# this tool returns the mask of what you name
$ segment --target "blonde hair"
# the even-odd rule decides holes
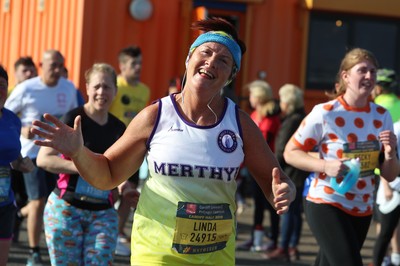
[[[373,53],[365,49],[361,48],[353,48],[347,52],[341,62],[339,70],[336,77],[337,86],[332,93],[327,93],[328,96],[335,98],[345,93],[346,89],[346,85],[342,77],[342,72],[350,70],[354,66],[362,61],[366,60],[373,64],[377,68],[379,67],[379,63]]]
[[[260,103],[263,107],[261,108],[261,112],[266,115],[272,113],[275,108],[276,104],[276,103],[273,99],[273,94],[272,87],[266,81],[260,80],[256,80],[247,85],[247,86],[251,95],[258,99]]]
[[[286,114],[291,114],[296,110],[300,108],[304,107],[303,91],[297,86],[293,84],[284,84],[279,90],[279,95],[280,101],[287,104],[287,109]]]
[[[111,76],[113,83],[114,86],[117,87],[117,76],[115,71],[113,67],[110,65],[106,63],[95,63],[94,65],[85,72],[85,79],[87,84],[91,83],[90,82],[91,77],[93,73],[99,72],[103,73],[108,74]]]

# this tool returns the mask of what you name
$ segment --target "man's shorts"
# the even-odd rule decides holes
[[[57,180],[57,175],[48,172],[36,166],[34,170],[28,173],[24,173],[24,180],[27,194],[29,200],[36,200],[42,198],[47,198],[55,187]],[[36,164],[36,160],[33,160],[35,164]]]

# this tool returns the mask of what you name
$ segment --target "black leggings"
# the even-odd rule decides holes
[[[371,220],[371,216],[367,216],[359,217],[350,215],[333,206],[326,204],[316,204],[306,200],[305,207],[306,217],[310,228],[320,248],[314,266],[363,266],[362,259],[360,252],[368,232]]]
[[[380,232],[377,238],[374,246],[373,255],[373,265],[381,265],[385,255],[394,231],[399,221],[400,215],[400,205],[391,212],[387,214],[384,214],[377,210],[380,219],[381,227]],[[374,207],[378,207],[377,205]]]

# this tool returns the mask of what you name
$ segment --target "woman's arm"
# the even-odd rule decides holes
[[[103,154],[95,153],[84,147],[81,129],[81,120],[80,116],[75,117],[74,128],[69,127],[53,116],[45,113],[44,117],[47,121],[53,123],[55,127],[37,120],[33,122],[32,132],[46,140],[35,140],[35,144],[41,146],[51,147],[72,159],[80,174],[86,181],[98,189],[109,190],[114,188],[127,179],[138,170],[143,161],[146,151],[146,142],[152,132],[157,116],[158,108],[158,104],[154,104],[147,107],[142,111],[133,119],[123,135]]]
[[[295,167],[304,171],[311,172],[315,172],[326,173],[326,162],[324,159],[320,159],[318,156],[312,155],[302,150],[292,142],[291,138],[287,143],[285,147],[284,154],[285,161],[289,164]]]
[[[380,184],[378,185],[382,186],[384,193],[385,199],[388,201],[392,198],[393,194],[393,190],[390,186],[389,183],[384,177],[380,176]]]
[[[288,210],[290,203],[294,200],[296,193],[296,189],[292,181],[284,173],[280,167],[276,158],[268,146],[266,141],[263,137],[260,130],[247,114],[241,111],[240,114],[240,122],[242,127],[244,146],[244,151],[245,155],[244,164],[248,169],[262,190],[265,196],[271,204],[276,209],[278,214],[283,214]]]
[[[44,169],[49,172],[57,174],[62,173],[72,174],[76,174],[79,172],[78,171],[74,164],[71,160],[65,159],[61,157],[59,152],[53,148],[49,147],[41,147],[38,154],[36,164],[40,167]]]
[[[379,139],[382,143],[384,150],[384,160],[381,166],[381,175],[389,182],[393,181],[399,173],[399,167],[400,169],[399,161],[396,154],[397,138],[395,134],[388,130],[380,132]]]
[[[340,177],[348,171],[348,167],[344,163],[345,159],[343,160],[327,160],[319,158],[315,153],[309,152],[304,151],[294,144],[293,140],[289,140],[285,148],[284,157],[287,163],[295,167],[304,171],[311,172],[315,172],[324,173],[329,176],[334,177]]]

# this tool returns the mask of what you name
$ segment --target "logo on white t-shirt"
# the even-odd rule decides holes
[[[227,153],[231,153],[235,151],[237,147],[238,143],[237,142],[236,136],[234,132],[230,130],[224,130],[219,134],[218,139],[218,145],[221,150]]]

